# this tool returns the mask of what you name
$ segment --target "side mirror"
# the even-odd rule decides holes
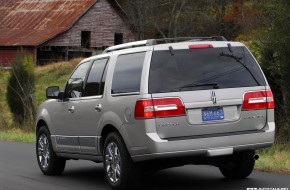
[[[49,99],[59,99],[59,97],[60,91],[58,86],[49,86],[51,87],[47,87],[46,92],[46,98]]]

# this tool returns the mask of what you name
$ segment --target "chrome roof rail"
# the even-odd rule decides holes
[[[228,41],[222,36],[213,36],[211,37],[181,37],[171,38],[155,39],[151,39],[139,41],[131,42],[118,45],[112,46],[106,49],[105,49],[103,53],[113,52],[114,51],[132,48],[138,47],[151,46],[159,44],[174,43],[189,41],[193,41],[191,42],[198,41]]]

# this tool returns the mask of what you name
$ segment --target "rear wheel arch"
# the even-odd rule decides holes
[[[111,133],[113,132],[117,132],[119,133],[118,129],[114,126],[110,124],[108,124],[104,126],[101,132],[101,138],[102,136],[100,143],[100,152],[102,155],[103,151],[104,145],[106,137]]]
[[[36,136],[38,133],[40,128],[44,126],[49,130],[49,129],[45,121],[41,119],[41,120],[38,121],[36,127]]]
[[[100,147],[100,152],[102,155],[103,151],[105,140],[110,133],[114,132],[118,133],[121,137],[123,141],[125,144],[126,145],[125,141],[122,135],[118,129],[118,128],[113,125],[109,124],[108,124],[104,126],[101,132],[101,137],[102,137],[101,139],[99,149]]]

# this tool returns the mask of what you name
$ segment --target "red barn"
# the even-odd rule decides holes
[[[35,59],[35,63],[39,65],[58,60],[68,60],[75,57],[96,55],[107,47],[117,44],[134,40],[134,34],[126,24],[122,18],[123,14],[120,8],[114,0],[8,0],[0,0],[0,66],[8,66],[10,62],[14,59],[18,51],[22,49],[26,52],[32,54]]]

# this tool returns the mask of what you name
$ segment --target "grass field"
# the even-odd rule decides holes
[[[273,146],[269,148],[258,150],[257,152],[260,156],[259,160],[257,161],[256,162],[256,167],[254,167],[258,170],[272,172],[290,175],[290,145],[288,144],[284,144],[278,143]]]
[[[0,131],[0,140],[8,141],[21,142],[31,143],[35,143],[36,139],[36,137],[35,133],[31,132],[25,132],[19,129],[9,129],[11,130]]]
[[[48,65],[40,67],[37,67],[35,71],[36,81],[34,97],[34,101],[36,105],[37,106],[41,104],[45,99],[45,91],[48,86],[59,86],[61,90],[65,84],[66,81],[71,73],[75,67],[81,60],[82,59],[74,59],[69,62],[61,62]]]

